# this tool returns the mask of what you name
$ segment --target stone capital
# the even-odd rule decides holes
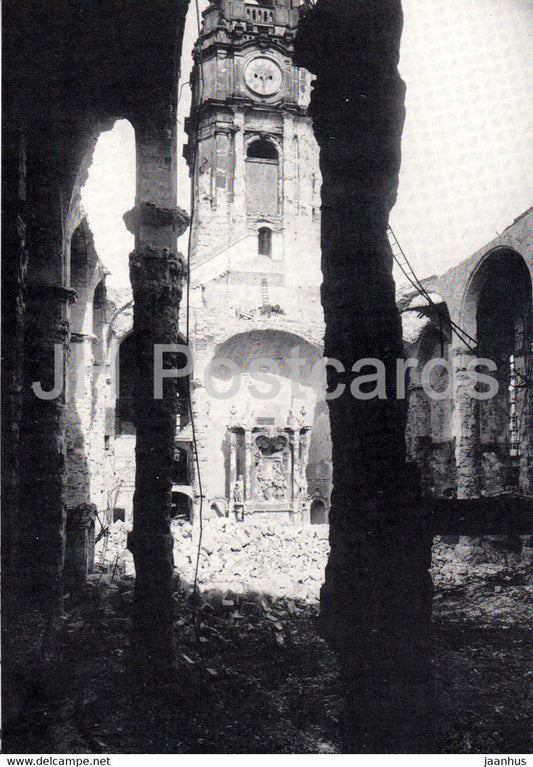
[[[142,293],[147,290],[148,283],[154,283],[180,289],[186,266],[181,255],[172,252],[167,248],[159,249],[146,244],[130,253],[130,277],[134,293],[140,289]]]
[[[228,137],[232,137],[240,128],[233,126],[226,125],[228,126],[220,126],[215,129],[214,134],[216,136],[220,135],[224,135]]]
[[[53,285],[31,284],[27,288],[27,294],[29,299],[36,300],[40,300],[44,302],[51,300],[55,300],[75,303],[77,300],[77,292],[75,289],[66,287],[61,285]]]
[[[72,332],[70,336],[70,340],[72,344],[78,343],[82,343],[86,341],[94,342],[98,339],[94,334],[88,334],[84,333]]]
[[[189,225],[189,217],[187,213],[179,207],[173,208],[163,208],[151,203],[145,202],[137,205],[133,208],[124,214],[123,219],[127,228],[131,233],[136,234],[142,226],[155,228],[164,227],[171,227],[176,233],[177,237],[181,236],[186,230]]]
[[[97,514],[97,506],[93,503],[83,503],[75,507],[67,510],[67,524],[70,526],[74,526],[82,528],[84,527],[88,527],[95,518]]]

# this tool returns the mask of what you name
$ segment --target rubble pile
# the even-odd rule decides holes
[[[266,521],[247,521],[239,523],[229,519],[222,518],[203,522],[202,531],[183,520],[172,521],[175,569],[184,590],[192,585],[198,558],[197,586],[202,593],[215,593],[236,597],[252,593],[278,598],[292,598],[312,605],[318,602],[329,550],[327,525],[301,527]],[[513,542],[506,539],[459,537],[454,538],[436,537],[434,541],[431,572],[434,588],[434,614],[436,618],[464,619],[489,624],[508,625],[526,620],[531,611],[532,580],[531,573],[532,550],[530,540],[525,538]],[[126,548],[127,529],[122,521],[111,525],[96,547],[96,578],[135,575],[132,555]]]
[[[231,592],[238,595],[248,592],[263,593],[278,596],[289,596],[308,601],[317,601],[324,578],[324,571],[329,550],[327,525],[302,527],[271,522],[251,522],[238,523],[228,519],[222,518],[204,523],[201,535],[198,527],[192,528],[190,524],[181,521],[173,522],[175,568],[184,582],[193,582],[199,545],[198,583],[201,590],[212,589]]]
[[[533,589],[532,569],[533,553],[530,536],[511,539],[506,536],[497,536],[478,538],[462,536],[457,538],[435,537],[433,546],[431,574],[434,586],[433,616],[459,619],[464,618],[473,619],[480,625],[498,624],[507,625],[530,620],[532,607],[531,600]]]
[[[327,524],[303,527],[272,522],[237,522],[224,518],[203,522],[201,534],[199,527],[182,520],[173,520],[172,531],[175,539],[174,554],[175,569],[184,585],[193,584],[199,550],[197,585],[201,591],[214,590],[240,595],[247,592],[292,597],[310,602],[318,601],[329,550]],[[104,536],[98,545],[95,559],[97,571],[105,572],[113,571],[117,574],[134,575],[133,557],[126,547],[127,530],[123,522],[116,522],[109,527],[108,535]]]

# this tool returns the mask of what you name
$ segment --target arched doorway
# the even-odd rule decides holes
[[[323,500],[319,499],[316,499],[312,501],[310,508],[310,525],[316,525],[327,524],[327,512],[325,504]]]
[[[479,402],[479,435],[481,458],[481,487],[483,494],[490,495],[517,490],[525,491],[529,486],[529,444],[528,415],[531,405],[531,395],[527,383],[531,365],[531,328],[532,316],[531,293],[531,277],[523,258],[516,252],[503,247],[490,253],[483,264],[478,276],[479,288],[476,312],[478,355],[490,359],[497,368],[490,373],[498,383],[498,390],[494,396]]]

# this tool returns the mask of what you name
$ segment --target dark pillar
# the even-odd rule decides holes
[[[343,395],[329,402],[333,456],[333,487],[330,521],[331,552],[321,595],[321,624],[325,636],[338,653],[350,693],[345,732],[345,749],[386,752],[425,750],[431,688],[428,647],[431,600],[430,564],[431,542],[418,518],[416,493],[406,471],[405,452],[406,403],[396,398],[396,360],[403,356],[400,317],[396,307],[391,253],[386,234],[389,214],[396,197],[400,159],[400,143],[404,117],[404,87],[397,70],[402,21],[400,0],[320,0],[301,22],[297,44],[298,62],[317,74],[311,105],[314,130],[321,148],[322,194],[322,301],[326,318],[325,354],[342,362],[346,375],[328,369],[329,389],[346,384]],[[364,358],[375,358],[385,365],[387,398],[362,400],[350,392],[350,385],[359,374],[349,373],[354,363]],[[363,369],[360,376],[376,370]]]
[[[65,364],[68,352],[68,337],[67,304],[72,292],[60,286],[33,284],[28,290],[27,306],[28,318],[26,329],[26,370],[21,440],[21,499],[22,515],[18,538],[20,572],[30,596],[42,607],[48,606],[50,612],[58,614],[62,608],[62,578],[64,558],[66,518],[66,447],[64,414],[65,404]],[[45,393],[52,392],[58,382],[61,389],[52,399],[42,399],[34,387],[38,382]]]
[[[173,603],[171,598],[172,554],[173,543],[170,526],[171,491],[177,408],[177,383],[175,377],[163,380],[163,396],[159,400],[154,398],[154,352],[157,344],[178,344],[178,322],[183,268],[175,249],[177,237],[188,227],[188,216],[176,207],[175,140],[176,122],[174,109],[165,110],[162,99],[162,110],[136,125],[137,157],[137,196],[135,208],[125,216],[128,228],[135,233],[135,249],[130,256],[130,271],[134,300],[134,334],[137,358],[137,376],[135,418],[136,434],[136,485],[134,499],[134,527],[127,544],[135,557],[136,580],[133,619],[132,651],[142,670],[165,672],[173,663]],[[166,354],[163,359],[164,367],[177,367],[177,354]],[[170,105],[174,96],[168,95]]]
[[[57,130],[64,140],[48,146],[46,142],[55,129],[53,121],[44,118],[28,137],[26,221],[25,241],[28,253],[27,282],[25,293],[25,353],[22,418],[20,436],[20,519],[17,528],[17,577],[23,588],[45,614],[54,621],[62,610],[62,583],[65,543],[66,509],[65,375],[69,346],[69,303],[75,300],[77,293],[66,286],[66,244],[64,240],[63,223],[72,184],[72,170],[76,160],[64,148],[70,140],[74,145],[77,135],[72,125],[69,137]]]
[[[22,133],[16,130],[16,122],[4,117],[2,152],[3,177],[2,276],[2,334],[3,342],[2,387],[2,431],[5,447],[2,453],[2,565],[4,593],[11,591],[10,578],[14,573],[16,550],[17,528],[20,524],[19,513],[19,489],[20,475],[19,442],[23,405],[25,294],[28,259],[26,244],[26,222],[24,214],[25,196],[26,148]]]
[[[92,571],[94,564],[94,524],[97,512],[96,504],[90,503],[83,503],[67,511],[65,563],[64,574],[65,585],[70,589],[81,589],[86,583],[88,574]]]

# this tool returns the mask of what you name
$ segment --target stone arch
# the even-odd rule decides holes
[[[100,367],[105,365],[106,356],[106,323],[107,305],[106,284],[104,275],[100,280],[94,289],[92,301],[92,322],[93,344],[93,356],[95,365]]]
[[[94,291],[104,275],[104,270],[96,251],[93,236],[86,217],[84,217],[74,231],[71,240],[69,262],[70,288],[76,291],[76,299],[70,309],[70,330],[75,333],[92,332],[92,302]]]
[[[476,263],[469,276],[465,286],[464,295],[460,311],[460,326],[477,340],[477,313],[480,296],[487,282],[501,266],[504,270],[508,267],[514,275],[522,274],[521,280],[525,286],[529,280],[529,294],[531,298],[531,271],[522,255],[512,247],[504,246],[499,246],[486,251]]]
[[[181,518],[190,521],[192,509],[192,496],[181,488],[178,490],[172,490],[172,501],[170,513],[171,518]]]
[[[251,146],[255,144],[268,145],[275,152],[276,156],[266,157],[262,159],[271,159],[280,162],[283,156],[283,149],[281,137],[274,134],[250,133],[245,137],[244,144],[244,151],[245,157],[248,157]]]
[[[330,488],[331,454],[327,405],[317,394],[325,390],[325,375],[322,365],[322,350],[319,345],[288,331],[262,327],[234,334],[221,341],[197,370],[193,389],[194,409],[203,416],[198,440],[205,442],[201,457],[201,470],[207,477],[207,494],[211,497],[217,496],[230,497],[230,436],[227,425],[235,418],[250,425],[260,423],[278,427],[288,423],[290,417],[301,418],[302,407],[311,427],[304,492],[308,495],[309,487],[318,488],[324,497],[329,497]],[[264,386],[252,375],[265,360],[272,361],[269,375],[273,376],[274,383],[269,395],[270,384]],[[212,392],[223,392],[239,386],[229,397],[212,396]],[[206,375],[212,376],[212,391],[205,390]],[[237,474],[245,474],[245,466],[240,464],[236,466]]]
[[[311,503],[310,508],[310,525],[327,524],[327,511],[326,506],[323,500],[319,498],[315,498]]]
[[[490,359],[497,368],[489,373],[497,383],[498,391],[485,399],[476,401],[463,391],[459,409],[462,413],[462,431],[470,434],[469,444],[465,443],[462,472],[466,481],[472,485],[471,494],[493,495],[518,490],[528,493],[531,486],[531,461],[529,457],[529,424],[532,405],[530,388],[527,384],[531,369],[532,310],[532,292],[530,271],[522,255],[511,247],[499,246],[487,251],[476,265],[468,281],[463,302],[463,323],[475,342],[465,354]],[[477,477],[475,486],[470,478]],[[480,393],[487,389],[478,386]]]
[[[410,370],[408,390],[408,414],[406,430],[406,442],[408,459],[419,466],[423,492],[427,495],[442,497],[449,495],[449,488],[455,484],[455,466],[453,432],[453,369],[450,351],[452,336],[448,307],[441,297],[434,294],[430,305],[425,299],[416,298],[410,306],[416,326],[411,340],[408,356],[417,360],[417,369]]]
[[[120,343],[117,357],[118,369],[118,374],[115,409],[115,434],[128,433],[133,433],[134,423],[134,379],[136,367],[136,353],[133,332],[131,331],[122,337]]]
[[[102,366],[105,358],[104,340],[105,306],[100,306],[99,315],[95,323],[95,304],[94,297],[98,284],[103,283],[104,272],[94,246],[93,235],[84,216],[70,237],[69,270],[70,287],[76,294],[76,300],[69,308],[70,332],[70,346],[66,364],[65,434],[67,479],[66,484],[67,506],[71,515],[82,505],[93,504],[101,510],[105,508],[101,467],[103,462],[105,414],[103,400],[105,396],[105,383]]]
[[[248,215],[264,217],[268,219],[279,217],[282,205],[282,147],[272,135],[255,134],[246,138],[244,147],[245,155],[246,201],[246,210]]]
[[[80,150],[77,170],[73,183],[67,213],[64,221],[62,250],[65,263],[65,280],[68,285],[71,280],[70,267],[72,238],[80,225],[87,217],[82,201],[82,195],[97,144],[101,134],[112,129],[118,117],[107,117],[91,121],[90,128],[80,140]]]
[[[264,136],[260,136],[251,140],[246,143],[246,157],[253,159],[271,160],[277,162],[279,161],[279,152],[274,142]]]
[[[270,226],[261,225],[258,229],[258,255],[270,258],[272,257],[272,247],[273,231]]]
[[[300,347],[308,349],[304,357],[300,357],[305,364],[300,365],[301,373],[298,378],[303,383],[308,383],[312,378],[313,368],[317,360],[322,359],[322,350],[318,345],[301,334],[296,334],[288,330],[268,328],[257,326],[243,332],[237,332],[221,340],[217,345],[213,355],[214,358],[221,358],[230,357],[235,359],[241,367],[246,366],[257,356],[257,350],[260,346],[269,355],[271,359],[281,361],[285,359],[282,355],[285,346],[290,350]],[[286,370],[283,364],[281,369]]]
[[[133,299],[118,307],[111,315],[108,320],[107,343],[107,364],[110,370],[112,380],[116,377],[118,361],[118,350],[121,343],[133,330]]]
[[[499,391],[490,399],[479,403],[479,433],[481,453],[482,491],[490,495],[516,487],[528,488],[529,468],[528,464],[529,444],[527,421],[531,406],[531,395],[526,386],[531,366],[532,313],[531,290],[531,277],[523,258],[515,251],[501,248],[489,253],[477,277],[476,330],[479,356],[491,358],[498,367],[492,374],[499,384]]]

